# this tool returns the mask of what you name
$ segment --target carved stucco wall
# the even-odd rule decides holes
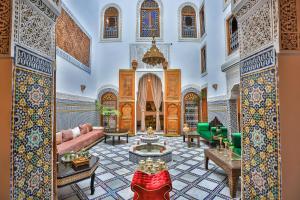
[[[13,98],[11,149],[11,159],[12,163],[11,170],[11,199],[53,199],[54,190],[53,185],[53,159],[52,155],[53,149],[53,113],[54,91],[55,79],[54,81],[55,69],[53,63],[55,59],[55,21],[59,13],[60,1],[36,0],[14,0],[14,13],[13,24],[14,28],[13,39],[13,52],[14,59]]]
[[[280,0],[280,22],[281,42],[281,46],[280,46],[282,50],[299,50],[300,48],[300,34],[298,25],[297,14],[297,5],[296,0]]]
[[[56,27],[56,38],[57,46],[62,50],[80,62],[87,67],[90,67],[90,52],[91,40],[89,36],[87,34],[74,20],[70,15],[64,8],[61,13],[61,14],[57,20]],[[64,27],[68,27],[67,29]]]
[[[241,58],[240,68],[241,78],[242,126],[242,180],[243,186],[242,190],[243,199],[252,199],[256,198],[273,199],[281,199],[281,179],[280,172],[281,168],[280,159],[279,122],[279,112],[278,90],[276,49],[278,48],[278,15],[277,10],[278,8],[276,0],[247,0],[245,1],[240,1],[233,9],[237,16],[239,25],[240,50]]]
[[[0,3],[0,56],[6,56],[10,54],[10,35],[11,25],[10,27],[11,21],[11,1],[9,0],[2,0]]]

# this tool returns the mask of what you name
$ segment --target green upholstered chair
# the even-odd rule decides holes
[[[205,139],[209,141],[210,140],[212,140],[211,135],[209,124],[210,123],[198,123],[197,127],[197,131],[200,136]]]
[[[213,140],[214,132],[211,131],[209,123],[198,123],[197,127],[197,131],[200,136],[206,140],[211,143],[214,143],[214,138]]]
[[[233,147],[233,152],[239,155],[241,155],[241,133],[232,133],[231,136],[232,140],[231,138],[232,141],[231,141],[233,145],[234,149]]]

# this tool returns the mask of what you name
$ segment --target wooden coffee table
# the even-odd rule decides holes
[[[188,147],[190,147],[192,142],[193,142],[194,137],[196,140],[197,138],[197,147],[200,147],[200,135],[195,131],[187,133],[185,133],[183,135],[183,140],[185,143],[185,139],[187,136],[188,142]]]
[[[107,140],[107,137],[112,137],[112,143],[114,146],[115,142],[115,137],[118,137],[118,140],[119,142],[121,137],[126,137],[126,141],[128,144],[128,132],[120,132],[118,133],[104,133],[105,137],[104,141],[106,144]]]
[[[91,181],[90,185],[91,193],[93,196],[95,190],[94,185],[95,176],[95,172],[98,167],[99,163],[98,164],[99,158],[92,155],[90,158],[89,165],[85,166],[82,167],[75,170],[72,166],[72,163],[63,163],[61,160],[58,165],[57,178],[57,185],[58,187],[62,187],[71,184],[81,181],[88,178],[91,178]]]
[[[236,193],[238,180],[240,175],[241,175],[241,159],[238,155],[233,153],[232,158],[232,160],[229,155],[229,151],[227,151],[228,156],[225,156],[224,151],[225,150],[220,151],[217,149],[206,149],[204,150],[205,158],[205,167],[207,171],[208,169],[208,164],[209,160],[211,160],[224,170],[225,172],[228,176],[230,192],[231,197],[234,198],[236,197]]]

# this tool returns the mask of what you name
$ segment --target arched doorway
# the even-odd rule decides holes
[[[137,115],[136,119],[137,123],[137,130],[143,132],[150,126],[156,131],[160,131],[164,129],[163,112],[163,100],[162,83],[160,78],[154,74],[149,73],[144,75],[139,79],[138,90],[137,107],[136,111]]]
[[[118,108],[117,97],[114,93],[110,92],[107,92],[102,95],[100,101],[102,106],[110,108],[117,110]],[[100,116],[100,118],[101,126],[105,127],[110,127],[110,130],[108,131],[115,131],[117,127],[117,116],[110,116],[108,119],[108,116]],[[109,126],[108,125],[109,122]]]
[[[237,132],[241,132],[241,111],[240,92],[240,88],[239,84],[237,84],[232,87],[229,102],[229,109],[230,131],[232,133]]]

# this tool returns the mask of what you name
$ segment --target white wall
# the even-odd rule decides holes
[[[87,83],[87,88],[86,95],[96,97],[97,93],[97,89],[104,85],[114,85],[118,88],[118,75],[119,69],[125,69],[130,67],[130,59],[129,44],[136,43],[137,5],[138,0],[75,0],[65,0],[64,2],[68,7],[76,16],[92,37],[92,69],[91,78],[85,75],[81,76],[86,72],[81,72],[74,68],[74,76],[80,77],[80,81],[73,82],[83,82]],[[181,5],[186,2],[194,3],[199,11],[202,0],[162,0],[163,6],[163,13],[162,17],[163,23],[163,43],[172,43],[169,61],[171,68],[178,68],[182,69],[182,87],[192,84],[203,86],[208,85],[208,98],[226,95],[226,79],[225,75],[221,70],[221,66],[225,60],[225,37],[223,9],[223,1],[215,1],[205,0],[206,22],[206,29],[207,35],[202,41],[192,42],[187,42],[179,41],[178,32],[179,21],[178,20],[178,10]],[[100,42],[100,20],[102,8],[109,4],[117,4],[121,9],[122,21],[122,42]],[[58,74],[61,73],[58,77],[58,90],[76,92],[78,85],[72,84],[65,86],[62,85],[70,81],[61,81],[69,78],[70,70],[72,70],[71,66],[61,70],[61,65],[67,65],[58,59]],[[203,44],[207,44],[207,76],[202,77],[200,71],[200,50]],[[216,92],[212,87],[216,82],[219,86]],[[199,25],[199,18],[197,24]]]

